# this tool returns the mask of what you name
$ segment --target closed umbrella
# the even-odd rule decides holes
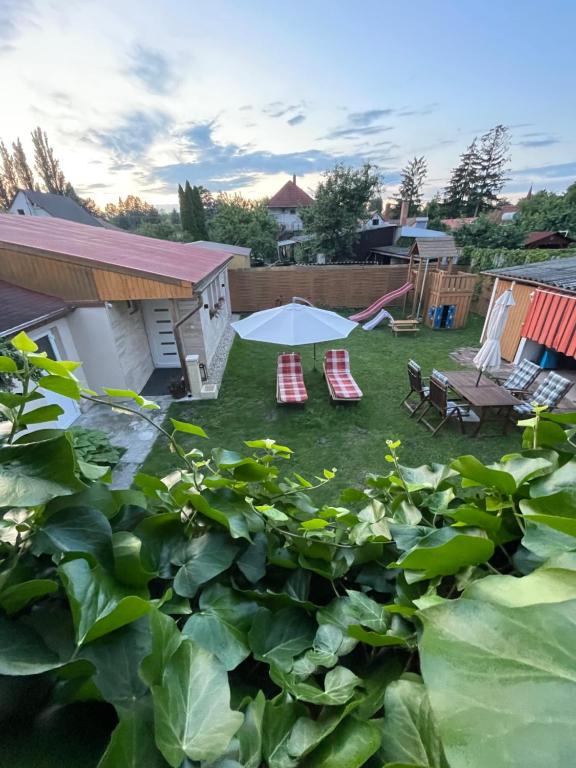
[[[486,339],[473,361],[475,365],[479,370],[479,374],[476,383],[478,385],[483,371],[499,368],[501,363],[501,352],[500,341],[508,316],[510,308],[515,305],[511,289],[508,289],[497,299],[492,308],[488,322],[486,332]]]
[[[342,317],[334,312],[303,304],[295,296],[291,303],[253,313],[246,318],[231,324],[235,331],[243,339],[287,346],[296,346],[329,341],[345,338],[359,324]],[[314,345],[314,366],[316,359],[316,351]]]

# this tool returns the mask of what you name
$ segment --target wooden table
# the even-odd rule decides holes
[[[478,371],[444,371],[443,374],[447,379],[450,387],[467,402],[480,418],[472,436],[476,436],[492,410],[497,409],[497,416],[504,417],[504,425],[503,434],[506,434],[510,423],[510,418],[513,407],[522,403],[506,389],[500,386],[483,375],[477,385]]]

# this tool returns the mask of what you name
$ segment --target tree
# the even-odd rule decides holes
[[[439,193],[436,194],[427,204],[422,211],[428,218],[428,229],[439,231],[444,231],[447,229],[442,222],[442,218],[444,217],[444,207]]]
[[[444,191],[443,210],[444,218],[456,218],[464,216],[470,216],[474,205],[474,196],[477,183],[477,139],[474,140],[462,155],[458,164],[453,170],[448,184]]]
[[[179,240],[180,238],[178,230],[171,221],[169,215],[162,215],[158,222],[145,221],[139,225],[135,232],[137,234],[158,239],[171,240]]]
[[[178,191],[180,210],[180,217],[182,224],[182,230],[186,238],[191,241],[207,239],[208,235],[204,206],[202,196],[209,192],[202,187],[198,186],[192,187],[187,179],[184,189],[179,184]]]
[[[375,211],[382,215],[383,207],[383,201],[382,196],[378,195],[372,197],[369,203],[369,208],[370,212]]]
[[[349,257],[352,253],[352,248],[358,237],[358,222],[365,216],[369,202],[380,186],[380,177],[375,166],[367,163],[360,170],[347,167],[338,163],[333,170],[326,172],[316,190],[314,204],[300,211],[306,233],[314,235],[316,249],[330,258]]]
[[[195,240],[205,240],[208,236],[204,209],[201,196],[201,188],[195,185],[192,190],[192,209],[194,230],[193,233]]]
[[[13,159],[14,167],[18,181],[20,187],[27,190],[36,190],[36,185],[32,169],[30,167],[23,147],[20,139],[18,138],[13,144]]]
[[[93,199],[88,197],[89,198],[81,198],[80,203],[85,209],[89,213],[97,217],[103,217],[103,213],[96,203]]]
[[[522,247],[525,237],[525,233],[519,223],[515,221],[507,224],[503,224],[492,221],[486,215],[482,215],[477,220],[456,229],[453,233],[456,242],[458,246],[472,245],[478,247],[494,247],[514,249]]]
[[[177,210],[175,208],[171,211],[170,216],[170,220],[172,224],[176,229],[180,228],[180,216]]]
[[[215,241],[251,248],[253,257],[273,261],[277,256],[277,238],[279,229],[276,220],[269,214],[265,200],[258,201],[248,200],[239,195],[232,195],[222,194],[216,199],[215,212],[209,225],[209,239]]]
[[[1,197],[1,202],[4,207],[8,208],[18,188],[18,181],[13,158],[11,154],[3,142],[0,140],[0,159],[1,163],[0,167]]]
[[[574,185],[570,186],[564,195],[554,193],[542,190],[532,195],[530,199],[519,200],[519,210],[518,221],[523,230],[527,233],[534,231],[568,231],[572,236],[576,236],[576,197]]]
[[[474,160],[475,166],[475,182],[473,195],[474,205],[474,216],[493,207],[506,181],[507,165],[510,159],[509,151],[510,147],[509,129],[500,123],[481,137]]]
[[[62,195],[66,194],[66,180],[62,171],[58,160],[54,156],[53,148],[49,144],[47,134],[38,127],[31,132],[31,136],[34,149],[35,167],[42,181],[47,192]]]
[[[414,215],[419,212],[422,202],[422,188],[424,180],[427,174],[427,163],[424,157],[414,157],[402,170],[401,182],[398,195],[396,199],[397,205],[397,216],[403,202],[408,202],[408,215]]]
[[[133,195],[128,195],[125,199],[119,198],[117,205],[108,203],[105,208],[105,214],[106,218],[120,228],[130,231],[134,231],[145,222],[152,223],[158,223],[160,219],[159,211],[152,205],[147,203],[137,196]]]

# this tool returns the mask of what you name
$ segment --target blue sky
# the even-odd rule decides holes
[[[574,96],[574,30],[576,26],[576,4],[571,0],[523,1],[413,0],[409,3],[366,0],[293,0],[289,3],[222,0],[216,3],[176,0],[132,0],[71,3],[60,0],[0,0],[0,81],[2,85],[1,137],[9,142],[19,135],[27,146],[30,129],[39,124],[47,131],[67,176],[81,192],[103,203],[132,192],[154,203],[176,202],[176,185],[187,178],[215,190],[236,191],[254,197],[272,193],[294,172],[304,188],[313,190],[321,173],[339,161],[357,165],[367,159],[382,168],[385,197],[393,196],[402,166],[411,156],[424,154],[428,160],[427,196],[443,186],[459,155],[473,138],[500,122],[512,127],[512,164],[506,192],[513,199],[533,185],[561,191],[576,178],[576,100]]]

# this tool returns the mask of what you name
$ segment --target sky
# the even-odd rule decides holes
[[[427,198],[443,187],[460,154],[473,139],[499,123],[510,126],[512,139],[510,177],[504,192],[510,200],[524,195],[530,186],[562,192],[576,177],[576,114],[574,48],[575,0],[483,0],[412,0],[408,3],[367,0],[294,0],[282,3],[259,0],[220,0],[210,3],[193,0],[80,0],[0,0],[0,136],[7,144],[19,136],[32,157],[28,134],[37,124],[46,130],[64,171],[79,193],[93,198],[101,205],[134,193],[159,206],[177,203],[177,183],[201,184],[213,191],[238,192],[253,198],[273,194],[295,173],[302,188],[312,192],[324,172],[339,162],[356,166],[368,161],[378,165],[383,178],[383,198],[394,195],[403,165],[413,156],[426,156],[429,170],[424,190]]]

